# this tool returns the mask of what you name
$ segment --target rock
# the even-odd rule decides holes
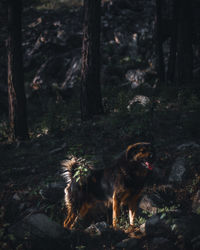
[[[173,185],[170,184],[166,185],[162,184],[159,188],[155,193],[151,194],[149,194],[150,197],[156,205],[157,207],[162,208],[166,207],[170,207],[173,209],[171,210],[170,208],[170,211],[176,211],[176,210],[175,206],[174,209],[173,207],[175,204],[176,198],[176,194]],[[165,180],[163,178],[163,184]]]
[[[117,243],[115,247],[119,249],[124,249],[129,250],[130,248],[130,250],[135,248],[137,245],[139,240],[137,239],[131,238],[127,238],[129,239],[124,239],[124,240],[118,243]]]
[[[12,199],[8,201],[8,205],[6,210],[5,211],[5,217],[9,223],[13,223],[12,222],[17,220],[15,219],[19,216],[20,212],[20,207],[19,209],[21,202],[21,200]]]
[[[176,249],[192,249],[191,247],[197,238],[197,246],[198,244],[198,237],[200,234],[199,224],[200,222],[200,216],[192,214],[190,215],[183,214],[180,210],[176,212],[167,212],[160,214],[155,215],[146,221],[145,226],[144,224],[140,226],[140,230],[148,236],[152,238],[154,237],[157,239],[152,241],[150,249],[161,249],[161,247],[167,239],[173,239],[176,244]],[[171,242],[166,242],[166,246],[170,248],[163,248],[165,249],[174,249]]]
[[[49,43],[50,39],[49,32],[46,30],[44,30],[37,39],[35,43],[33,48],[28,50],[28,56],[30,56],[35,55],[33,54],[40,52],[38,51],[42,49],[43,50],[45,45]]]
[[[34,28],[40,24],[41,24],[43,20],[42,17],[38,17],[40,18],[36,18],[38,19],[36,20],[27,26],[30,28]]]
[[[198,190],[194,196],[193,198],[192,207],[193,212],[199,214],[200,216],[200,190]]]
[[[64,188],[66,187],[66,183],[64,181],[62,182],[55,182],[51,183],[44,188],[39,191],[41,192],[39,192],[43,199],[47,200],[51,203],[54,203],[60,201],[64,196]]]
[[[157,211],[157,209],[155,205],[152,200],[153,199],[151,199],[146,195],[144,195],[141,200],[139,204],[139,207],[143,210],[147,211],[151,213],[156,213]]]
[[[109,226],[106,222],[102,221],[103,222],[99,222],[95,224],[98,229],[102,232],[105,232],[109,230]]]
[[[65,76],[65,80],[63,82],[61,86],[62,91],[63,91],[67,89],[73,88],[80,74],[81,66],[81,58],[79,54],[78,56],[76,56],[72,59],[68,69],[66,72]]]
[[[141,95],[137,95],[130,101],[129,102],[129,103],[127,107],[128,110],[130,111],[135,104],[139,104],[143,106],[145,106],[149,104],[150,102],[150,98],[146,96]]]
[[[35,214],[32,214],[27,216],[22,220],[13,225],[9,228],[9,232],[14,234],[15,237],[20,239],[24,239],[28,233],[30,235],[30,239],[36,239],[38,238],[43,239],[47,238],[58,239],[63,237],[66,236],[66,232],[64,228],[62,227],[57,223],[53,221],[47,216],[44,214],[39,213]]]
[[[161,214],[156,214],[151,217],[146,221],[145,225],[141,225],[141,231],[145,233],[146,235],[151,236],[162,236],[164,234],[168,234],[170,232],[170,228],[168,224],[166,224],[166,220],[162,219]]]
[[[146,228],[146,223],[144,223],[140,225],[139,229],[142,234],[145,234],[146,230],[145,232]]]
[[[200,230],[199,226],[200,222],[200,216],[191,214],[191,215],[180,216],[171,220],[171,226],[170,224],[173,233],[177,238],[177,245],[179,248],[180,249],[191,249],[192,244],[196,242],[196,243],[200,243],[198,240],[199,234],[200,236]],[[197,239],[197,240],[193,240],[196,239]]]
[[[64,57],[68,55],[61,55],[63,56],[51,57],[47,60],[47,61],[43,63],[37,72],[34,78],[32,83],[32,87],[34,90],[41,89],[46,89],[50,88],[52,83],[56,83],[59,85],[63,80],[65,76],[65,73],[69,63],[70,59],[67,59]]]
[[[137,56],[137,49],[138,51],[137,43],[138,37],[137,33],[131,34],[123,31],[119,31],[117,28],[116,31],[114,33],[114,39],[116,43],[117,44],[118,44],[122,47],[127,47],[129,48],[130,58],[134,60]]]
[[[18,193],[16,193],[13,195],[13,199],[17,201],[20,201],[21,199]]]
[[[160,196],[159,194],[155,193],[151,194],[145,194],[140,201],[139,206],[142,210],[150,212],[152,214],[153,214],[157,213],[158,209],[158,207],[163,207],[165,202]]]
[[[193,75],[194,79],[199,79],[200,77],[200,67],[196,68],[193,70]]]
[[[147,226],[152,227],[156,227],[156,225],[160,222],[160,218],[159,215],[154,215],[156,216],[153,216],[149,219],[146,221],[146,225],[145,228]]]
[[[200,145],[194,142],[190,142],[182,144],[177,147],[178,150],[183,150],[189,147],[192,148],[200,148]]]
[[[173,165],[172,166],[171,172],[169,176],[169,182],[178,183],[182,182],[183,178],[183,176],[186,170],[185,165],[185,158],[181,157],[178,157],[175,161]]]
[[[148,249],[151,250],[158,250],[162,249],[169,250],[174,250],[176,249],[175,246],[172,241],[166,238],[162,237],[157,237],[155,238],[151,241],[150,246]]]
[[[196,250],[200,249],[200,233],[198,236],[194,237],[191,241],[192,245],[192,249],[195,250]]]
[[[110,231],[109,230],[109,225],[105,222],[98,222],[98,223],[90,225],[89,227],[85,229],[85,232],[90,234],[93,235],[100,235],[104,232]]]
[[[144,83],[145,76],[145,72],[140,70],[129,70],[126,74],[125,76],[128,81],[131,82],[131,87],[133,88],[137,88],[139,86],[143,83]]]

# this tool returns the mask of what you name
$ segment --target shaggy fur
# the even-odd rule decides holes
[[[94,205],[98,201],[106,202],[111,201],[112,205],[112,224],[115,229],[119,221],[120,211],[120,205],[128,205],[130,225],[134,226],[134,219],[138,200],[149,175],[152,171],[152,164],[155,156],[154,151],[150,143],[145,142],[141,142],[129,146],[126,150],[115,162],[112,167],[98,170],[90,170],[90,174],[81,181],[78,181],[74,175],[78,164],[76,160],[74,159],[64,163],[64,171],[63,175],[66,181],[65,196],[65,201],[68,213],[64,223],[64,227],[72,229],[79,218],[83,218]]]

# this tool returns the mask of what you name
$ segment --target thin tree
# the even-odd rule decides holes
[[[177,22],[178,10],[179,6],[178,5],[178,1],[176,0],[173,1],[172,25],[172,29],[170,43],[170,50],[169,55],[168,66],[167,79],[168,83],[173,83],[175,80],[175,76],[176,62],[177,44]]]
[[[94,115],[101,114],[103,113],[101,92],[100,83],[100,37],[101,5],[101,0],[84,0],[84,19],[83,34],[82,57],[81,83],[81,111],[82,121],[90,118]]]
[[[190,83],[192,79],[193,73],[193,59],[192,38],[192,34],[193,36],[192,27],[192,0],[188,1],[189,0],[178,0],[178,28],[177,33],[178,31],[177,38],[177,68],[176,77],[179,83],[179,84],[186,83]]]
[[[23,140],[28,138],[27,118],[26,109],[26,100],[24,88],[23,66],[22,53],[22,38],[21,23],[22,1],[20,0],[8,0],[8,39],[7,43],[8,53],[8,89],[9,111],[10,134],[11,139],[16,139]]]
[[[163,29],[162,20],[162,0],[156,0],[156,44],[157,64],[157,68],[158,76],[160,84],[164,82],[165,80],[165,67],[164,63],[163,48],[162,30]]]

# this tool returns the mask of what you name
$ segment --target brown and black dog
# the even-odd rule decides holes
[[[120,206],[125,205],[128,207],[130,224],[133,227],[138,198],[139,198],[149,175],[152,169],[152,165],[155,155],[152,145],[147,142],[140,142],[135,144],[130,145],[115,162],[112,167],[98,170],[91,170],[85,181],[81,183],[76,181],[78,180],[74,176],[77,166],[76,160],[71,160],[64,164],[64,171],[63,175],[66,181],[67,185],[65,189],[65,201],[68,213],[67,217],[64,222],[64,227],[72,229],[79,218],[83,218],[94,205],[98,201],[106,202],[111,201],[112,205],[112,224],[115,229],[119,221],[120,211]]]

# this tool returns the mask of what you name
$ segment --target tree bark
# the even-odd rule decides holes
[[[22,52],[22,48],[21,41],[22,43],[21,24],[21,18],[22,4],[21,0],[8,0],[8,39],[7,43],[8,51],[8,92],[9,110],[10,132],[10,136],[12,140],[16,139],[23,140],[28,138],[27,118],[26,109],[26,101],[24,87],[23,67]]]
[[[170,44],[170,51],[168,65],[167,79],[168,83],[173,83],[175,80],[175,75],[176,61],[177,43],[177,22],[178,8],[178,4],[177,0],[174,0],[173,3],[173,11],[172,30]]]
[[[192,0],[191,1],[183,0],[178,0],[179,4],[178,19],[178,33],[177,54],[177,79],[180,85],[181,84],[190,83],[192,79],[193,75],[193,60],[192,39]]]
[[[156,0],[156,42],[157,60],[157,73],[158,71],[159,84],[163,83],[165,80],[165,70],[164,59],[163,52],[162,35],[162,3],[161,5],[162,0]]]
[[[101,114],[103,113],[101,93],[100,82],[100,28],[101,12],[100,14],[101,8],[101,0],[84,0],[84,20],[83,35],[82,56],[82,60],[81,83],[81,111],[82,121],[90,118],[94,115]]]

